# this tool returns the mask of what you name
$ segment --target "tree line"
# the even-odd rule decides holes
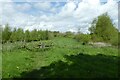
[[[54,32],[46,30],[42,31],[44,30],[37,30],[35,29],[31,31],[27,30],[25,31],[21,28],[16,29],[15,27],[12,31],[9,25],[7,24],[6,24],[4,29],[2,31],[2,43],[11,42],[21,41],[24,42],[22,41],[27,42],[34,41],[47,40],[52,39],[54,37],[60,36],[58,35],[60,34],[59,31],[54,31]]]
[[[28,42],[33,41],[48,40],[59,36],[72,38],[76,39],[78,41],[86,43],[91,42],[89,41],[96,42],[103,42],[110,43],[114,45],[120,45],[120,43],[118,39],[118,37],[120,33],[116,27],[115,29],[115,25],[111,22],[113,21],[111,20],[109,15],[106,13],[103,14],[94,19],[91,24],[91,27],[89,28],[90,34],[84,34],[81,32],[77,32],[79,33],[75,34],[69,31],[64,33],[61,33],[58,31],[39,30],[33,29],[35,30],[30,31],[28,30],[24,31],[23,29],[19,28],[18,29],[14,28],[14,30],[11,30],[10,26],[7,23],[4,29],[2,31],[2,43],[9,42],[7,41],[11,42],[22,41]]]

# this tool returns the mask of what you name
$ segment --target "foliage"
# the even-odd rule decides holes
[[[30,34],[30,41],[37,41],[38,40],[37,37],[38,39],[38,34],[36,29],[35,29],[31,31]]]
[[[114,45],[117,45],[118,43],[118,31],[113,24],[111,19],[110,18],[107,13],[105,13],[99,16],[98,17],[96,21],[96,19],[94,20],[93,21],[90,28],[89,27],[89,31],[91,32],[91,38],[95,41],[102,41],[110,43]]]
[[[68,31],[64,33],[64,37],[74,38],[72,37],[74,37],[74,33],[73,33],[69,31]]]
[[[17,40],[17,32],[15,31],[17,31],[15,27],[10,37],[10,41],[12,42],[16,42]]]
[[[91,26],[88,30],[92,33],[90,34],[93,34],[95,32],[97,19],[96,18],[92,21]]]
[[[7,42],[9,39],[11,34],[11,30],[8,24],[6,24],[4,30],[2,32],[2,39],[3,43]]]
[[[17,41],[23,41],[24,39],[24,34],[23,29],[19,28],[16,33],[17,37],[16,35],[17,38]]]
[[[6,43],[8,41],[12,42],[21,41],[23,42],[24,41],[28,42],[33,41],[48,40],[54,38],[54,34],[55,35],[61,34],[59,33],[57,34],[51,31],[45,30],[46,31],[38,30],[35,29],[31,31],[28,30],[24,31],[22,30],[24,29],[20,28],[16,29],[15,27],[12,31],[11,29],[8,24],[7,24],[3,30],[2,31],[2,43]]]
[[[87,43],[90,41],[90,35],[88,34],[77,34],[75,37],[76,40],[80,42]]]
[[[30,34],[29,30],[26,30],[25,33],[25,41],[28,42],[30,41]]]

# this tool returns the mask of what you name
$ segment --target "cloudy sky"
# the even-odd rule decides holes
[[[55,31],[59,31],[63,32],[68,31],[77,32],[79,28],[83,33],[88,33],[88,29],[90,26],[91,21],[98,16],[103,13],[108,12],[113,22],[113,24],[114,22],[117,28],[118,26],[118,3],[116,3],[120,0],[45,0],[47,1],[41,0],[0,0],[0,8],[1,6],[0,13],[2,16],[1,15],[1,20],[0,22],[3,22],[0,24],[4,25],[7,23],[8,23],[12,26],[10,27],[22,28],[25,30],[30,29],[28,30],[38,29]]]

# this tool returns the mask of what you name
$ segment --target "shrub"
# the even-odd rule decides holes
[[[75,37],[76,40],[82,42],[84,43],[82,44],[84,44],[88,43],[91,39],[91,38],[89,34],[77,34]]]

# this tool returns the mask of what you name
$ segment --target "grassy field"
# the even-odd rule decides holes
[[[32,42],[25,44],[30,47],[32,51],[26,49],[18,48],[24,43],[19,42],[15,43],[7,43],[3,45],[3,49],[2,58],[3,62],[2,63],[2,77],[5,78],[48,78],[60,78],[58,77],[65,78],[102,78],[106,77],[109,78],[113,78],[117,77],[118,73],[118,49],[113,47],[102,47],[104,48],[93,47],[89,45],[83,45],[79,42],[78,42],[73,39],[67,38],[60,37],[56,38],[53,38],[55,39],[48,41],[44,41],[47,42],[52,42],[54,46],[53,46],[49,49],[43,51],[41,50],[36,50],[32,49],[35,45],[39,43],[39,41],[37,42]]]

